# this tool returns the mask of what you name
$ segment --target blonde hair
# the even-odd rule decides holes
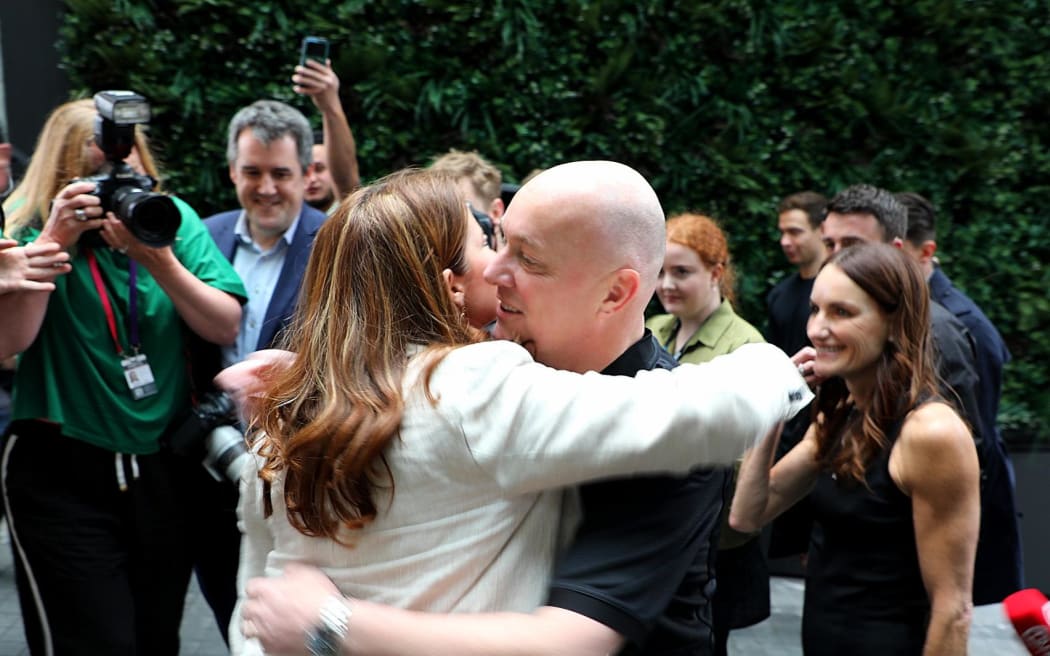
[[[52,111],[42,129],[24,177],[5,202],[4,209],[8,217],[6,233],[15,237],[28,226],[41,227],[49,214],[51,200],[73,179],[94,175],[89,149],[94,140],[94,126],[97,115],[93,100],[81,99],[64,103]],[[157,165],[149,148],[147,138],[141,126],[135,126],[135,148],[146,174],[157,179]]]
[[[501,197],[502,174],[498,169],[486,160],[475,151],[466,152],[453,149],[447,153],[434,158],[429,169],[443,173],[455,180],[468,179],[476,193],[490,204]],[[489,208],[477,208],[487,212]]]

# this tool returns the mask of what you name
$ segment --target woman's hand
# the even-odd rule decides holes
[[[101,234],[104,241],[112,248],[141,264],[149,271],[154,272],[160,267],[177,265],[177,260],[170,245],[158,248],[147,245],[136,238],[120,220],[110,211],[103,220]]]
[[[100,199],[91,193],[95,190],[95,183],[82,181],[72,183],[63,188],[52,201],[50,214],[37,241],[44,243],[57,243],[64,251],[77,242],[81,234],[89,230],[101,228],[104,222]]]
[[[247,581],[242,613],[241,628],[245,637],[257,639],[268,654],[302,653],[306,630],[320,623],[320,611],[326,600],[332,597],[341,598],[341,593],[335,585],[321,570],[305,564],[289,563],[279,577],[259,577]]]
[[[802,348],[790,358],[809,387],[813,388],[823,382],[824,378],[816,374],[815,369],[816,349],[810,345]]]
[[[258,401],[263,397],[267,386],[278,375],[291,366],[297,354],[288,351],[273,349],[266,349],[250,353],[246,359],[223,370],[214,378],[215,385],[226,393],[233,399],[239,410],[242,417],[249,418],[254,415]]]
[[[54,287],[53,281],[60,275],[67,273],[71,270],[69,263],[69,255],[61,250],[57,243],[39,244],[35,242],[20,247],[15,240],[0,239],[0,295],[11,292],[30,291],[52,291]]]

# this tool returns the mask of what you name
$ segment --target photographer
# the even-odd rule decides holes
[[[182,508],[183,464],[161,448],[161,436],[191,403],[183,349],[189,331],[217,344],[232,344],[238,331],[244,288],[192,209],[181,201],[149,191],[153,181],[130,170],[122,160],[135,153],[144,171],[154,177],[157,170],[140,125],[117,124],[103,94],[60,105],[47,120],[24,178],[7,201],[8,234],[23,244],[56,244],[70,255],[69,264],[59,264],[53,290],[24,290],[0,296],[0,357],[21,351],[14,387],[13,419],[3,451],[2,488],[9,518],[27,641],[33,654],[177,654],[179,629],[190,568]]]

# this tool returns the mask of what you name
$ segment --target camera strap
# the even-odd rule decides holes
[[[133,399],[138,400],[156,394],[158,390],[155,379],[145,354],[140,352],[140,346],[137,304],[137,263],[133,260],[129,260],[129,321],[128,326],[132,352],[129,354],[125,352],[120,342],[117,330],[115,313],[106,290],[102,275],[93,249],[87,248],[86,255],[96,290],[99,296],[116,353],[120,359],[125,380]]]

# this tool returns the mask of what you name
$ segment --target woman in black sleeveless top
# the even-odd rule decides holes
[[[951,406],[937,397],[929,335],[929,298],[926,284],[918,267],[900,250],[884,244],[864,244],[845,249],[831,257],[813,284],[808,334],[816,349],[798,358],[819,383],[815,420],[803,440],[771,468],[777,439],[764,441],[748,459],[741,471],[729,523],[739,530],[754,531],[809,493],[816,521],[809,552],[803,626],[803,645],[806,655],[965,654],[972,607],[971,592],[979,519],[979,470],[975,447],[967,427]]]

